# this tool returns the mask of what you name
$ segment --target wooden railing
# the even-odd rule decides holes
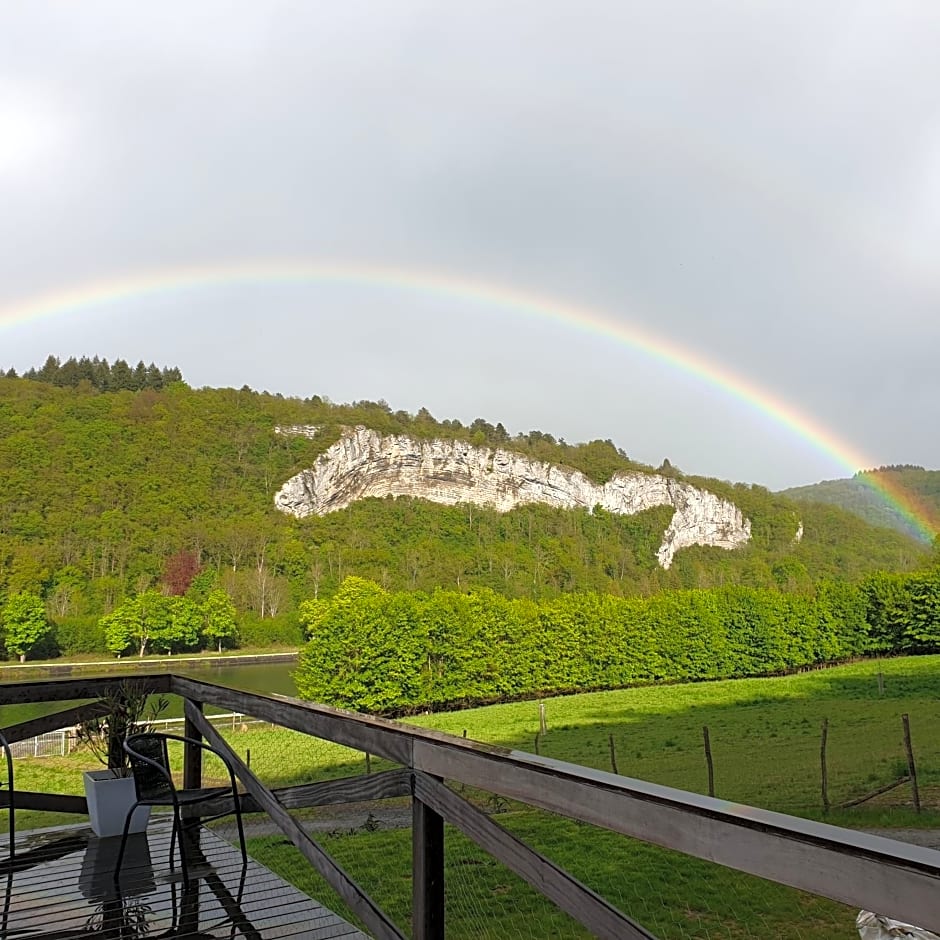
[[[528,754],[285,697],[244,692],[182,676],[161,674],[134,677],[154,692],[176,693],[184,699],[187,736],[202,738],[229,757],[246,792],[245,809],[265,812],[377,938],[402,938],[399,928],[288,811],[292,808],[410,796],[413,809],[413,937],[436,940],[444,936],[444,822],[451,824],[599,937],[626,940],[653,936],[615,907],[491,819],[447,784],[461,784],[802,890],[940,932],[940,852]],[[202,714],[205,704],[228,709],[389,760],[401,768],[371,775],[277,789],[267,787]],[[0,686],[0,705],[90,698],[96,701],[3,729],[10,742],[74,724],[105,707],[97,700],[113,692],[120,680],[105,678],[24,683]],[[83,797],[16,792],[16,807],[85,813]],[[199,786],[201,779],[201,750],[193,747],[184,754],[184,786]]]

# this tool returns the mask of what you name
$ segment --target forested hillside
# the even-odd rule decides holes
[[[71,636],[69,624],[90,623],[148,589],[174,594],[172,570],[188,557],[203,594],[217,586],[226,591],[255,640],[274,635],[305,599],[331,596],[349,574],[370,579],[390,591],[489,588],[510,598],[546,599],[577,590],[634,597],[664,590],[733,584],[805,590],[822,577],[857,579],[874,570],[907,571],[922,562],[926,552],[904,535],[875,528],[834,507],[796,504],[761,487],[686,477],[670,466],[659,468],[733,500],[752,521],[752,543],[734,552],[703,548],[681,550],[668,572],[656,566],[655,551],[672,510],[657,509],[629,517],[527,506],[506,514],[470,506],[445,507],[410,499],[365,500],[341,512],[298,520],[275,511],[272,496],[286,479],[315,460],[350,425],[426,438],[449,437],[518,450],[535,458],[573,467],[599,482],[624,469],[644,469],[607,440],[572,446],[539,430],[512,438],[499,423],[436,421],[425,409],[413,416],[373,401],[336,406],[315,396],[305,401],[244,389],[191,389],[180,381],[138,390],[100,390],[88,382],[61,386],[13,377],[0,381],[0,600],[25,593],[42,598],[48,617]],[[319,425],[315,439],[273,433],[276,425]],[[800,520],[804,537],[794,539]]]
[[[792,488],[782,491],[781,495],[801,503],[814,502],[833,505],[849,511],[870,523],[891,528],[916,538],[925,539],[923,535],[898,508],[885,500],[879,491],[871,486],[883,477],[889,478],[892,485],[910,494],[923,509],[934,530],[940,532],[940,470],[928,470],[918,466],[884,467],[858,474],[851,478],[824,481],[811,485]]]

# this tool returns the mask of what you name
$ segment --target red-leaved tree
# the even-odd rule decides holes
[[[186,593],[201,567],[198,555],[194,552],[186,550],[181,550],[166,558],[162,581],[164,593],[173,596],[181,596]]]

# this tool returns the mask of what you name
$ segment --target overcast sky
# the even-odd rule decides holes
[[[875,464],[914,463],[940,468],[940,8],[936,0],[605,2],[163,2],[6,2],[0,8],[0,367],[40,365],[47,355],[98,355],[179,365],[190,384],[243,386],[341,401],[385,398],[395,410],[427,407],[436,417],[501,421],[513,432],[537,428],[573,442],[608,437],[638,460],[775,488],[847,475],[845,466],[745,400],[622,341],[497,304],[387,283],[237,283],[127,297],[24,321],[18,312],[45,294],[196,265],[246,266],[281,260],[397,268],[534,294],[658,337],[792,407]]]

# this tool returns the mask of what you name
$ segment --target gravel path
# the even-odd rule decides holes
[[[940,829],[870,829],[865,831],[871,834],[929,848],[940,849]]]
[[[412,823],[412,812],[410,806],[379,806],[369,805],[352,805],[342,808],[333,806],[326,812],[302,820],[303,828],[312,834],[316,833],[349,832],[376,829],[386,830],[409,828]],[[281,831],[271,819],[255,817],[245,819],[245,834],[247,838],[274,835],[282,835]],[[230,827],[234,836],[234,824],[227,822],[219,828],[226,832]]]

